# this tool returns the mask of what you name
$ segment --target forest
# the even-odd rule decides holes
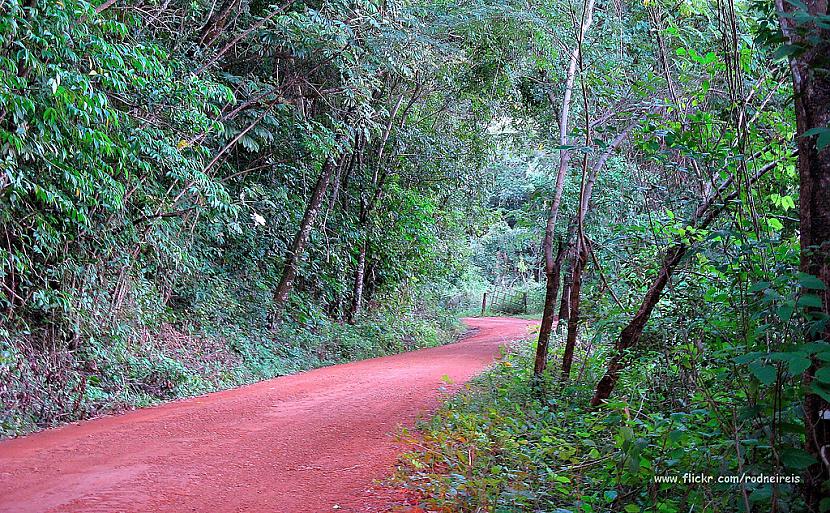
[[[77,421],[250,384],[300,371],[451,343],[464,331],[462,316],[535,320],[527,338],[410,432],[393,481],[415,498],[414,512],[830,512],[830,13],[827,0],[281,0],[0,0],[0,438],[12,438]]]

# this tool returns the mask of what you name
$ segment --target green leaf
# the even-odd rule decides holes
[[[777,314],[780,319],[785,322],[789,320],[792,316],[794,309],[794,304],[791,302],[786,302],[780,306],[777,310]]]
[[[768,354],[768,360],[773,361],[790,362],[796,359],[806,356],[806,353],[800,352],[776,352]]]
[[[802,470],[817,462],[815,458],[805,451],[799,448],[783,448],[780,453],[782,463],[786,466],[793,469]]]
[[[773,59],[777,60],[794,55],[802,51],[801,47],[797,45],[788,44],[784,44],[777,48],[773,54]]]
[[[758,358],[765,353],[755,351],[757,352],[752,352],[741,355],[734,358],[733,357],[733,361],[737,364],[741,365],[749,363],[754,361],[758,359]]]
[[[805,273],[799,273],[798,280],[801,286],[806,289],[819,290],[826,290],[826,284],[819,278],[813,275]]]
[[[789,363],[788,369],[791,375],[796,376],[801,374],[810,367],[811,361],[807,358],[801,357],[791,360]]]
[[[823,367],[819,369],[815,372],[815,377],[819,382],[830,384],[830,367]]]
[[[817,136],[816,147],[818,151],[821,151],[828,146],[830,146],[830,128],[824,127],[818,127],[805,131],[802,137],[806,137]]]
[[[823,303],[821,298],[814,294],[808,294],[801,296],[798,300],[798,306],[808,308],[821,308]]]
[[[823,352],[830,351],[830,344],[821,340],[802,344],[798,346],[799,352],[810,354],[819,353]]]
[[[821,397],[826,401],[830,402],[830,389],[827,385],[817,380],[812,382],[810,388],[810,392],[815,394]]]
[[[756,489],[751,493],[749,497],[750,501],[754,503],[757,502],[768,501],[772,496],[772,489],[770,485],[765,485]]]
[[[749,288],[749,292],[759,292],[766,289],[770,287],[770,282],[764,281],[760,281],[755,283]]]
[[[749,369],[756,378],[764,385],[769,385],[775,382],[777,378],[777,371],[775,367],[757,362],[755,362],[749,365]]]

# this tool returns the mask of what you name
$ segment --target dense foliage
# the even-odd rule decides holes
[[[423,24],[419,7],[365,2],[295,2],[285,6],[235,0],[221,1],[114,2],[11,0],[0,11],[0,133],[2,148],[0,175],[0,373],[1,433],[17,433],[111,409],[224,387],[334,361],[375,355],[447,340],[456,325],[442,309],[448,284],[462,273],[467,215],[477,210],[477,170],[488,152],[477,126],[490,118],[489,92],[481,84],[456,77],[467,61],[465,40],[453,41],[446,26],[434,31]],[[290,294],[279,298],[276,291],[291,267]]]
[[[739,434],[743,459],[736,458],[736,430],[752,421],[742,409],[745,399],[736,401],[731,390],[723,389],[722,374],[739,372],[731,362],[727,367],[702,368],[693,376],[687,353],[646,354],[633,365],[618,393],[602,410],[585,410],[609,352],[601,347],[590,354],[584,353],[574,382],[565,387],[549,382],[550,392],[541,397],[531,384],[532,356],[526,348],[510,356],[474,384],[472,390],[449,401],[421,430],[413,452],[404,457],[400,476],[404,484],[422,496],[428,511],[519,511],[588,512],[619,511],[623,512],[736,511],[749,511],[770,511],[770,500],[775,500],[782,511],[803,511],[796,483],[783,482],[776,486],[751,480],[761,476],[798,476],[809,462],[802,453],[792,448],[781,453],[787,464],[783,470],[767,455],[760,421],[756,432]],[[666,398],[682,396],[683,408],[669,406]],[[683,393],[695,380],[695,394]]]
[[[15,434],[113,409],[226,387],[313,366],[444,342],[454,330],[453,313],[542,313],[535,352],[508,359],[474,394],[452,401],[426,432],[427,451],[409,458],[426,501],[450,511],[830,511],[830,473],[830,341],[830,78],[830,26],[826,2],[713,1],[497,0],[293,0],[281,5],[255,0],[4,0],[0,19],[0,434]],[[655,476],[694,474],[799,476],[800,482],[695,483],[694,487],[655,482]]]
[[[475,243],[473,260],[493,285],[491,311],[512,311],[500,298],[527,292],[528,308],[544,314],[535,363],[526,355],[510,359],[471,394],[450,402],[426,428],[421,450],[409,458],[410,485],[424,494],[428,505],[447,511],[829,511],[824,415],[828,393],[827,238],[813,238],[816,248],[803,248],[805,211],[827,212],[827,199],[802,201],[806,179],[827,181],[825,126],[807,131],[793,104],[793,66],[827,42],[821,12],[795,6],[796,27],[811,35],[785,45],[774,6],[761,3],[653,2],[626,5],[588,1],[498,5],[526,23],[511,32],[527,46],[525,54],[500,54],[520,102],[498,131],[500,154],[492,168],[497,184],[489,202],[497,215]],[[719,476],[781,476],[781,480],[717,483]],[[545,320],[550,313],[553,354],[544,355]],[[660,475],[680,479],[679,484],[655,482]],[[704,475],[704,482],[682,482],[686,475]]]

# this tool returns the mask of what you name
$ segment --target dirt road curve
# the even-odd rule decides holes
[[[0,512],[18,513],[37,512],[209,512],[306,513],[375,511],[384,499],[371,490],[374,480],[388,476],[400,448],[392,436],[400,425],[412,425],[418,416],[436,406],[442,392],[444,375],[456,383],[464,382],[487,367],[503,343],[525,336],[532,321],[501,318],[467,319],[467,323],[479,331],[456,344],[314,370],[237,389],[59,428],[0,443]]]

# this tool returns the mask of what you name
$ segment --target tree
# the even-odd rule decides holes
[[[800,183],[800,221],[801,271],[819,278],[824,284],[820,305],[813,306],[813,314],[823,317],[824,321],[811,324],[805,335],[807,341],[830,341],[830,324],[826,320],[830,312],[830,70],[830,13],[827,0],[809,0],[802,3],[776,0],[782,32],[787,42],[797,124],[798,164]],[[826,416],[830,409],[830,394],[817,376],[821,364],[814,358],[811,365],[804,375],[805,396],[804,400],[805,448],[816,460],[808,469],[804,486],[806,504],[809,511],[819,512],[822,498],[830,496],[830,422]]]
[[[650,283],[637,311],[628,323],[621,331],[615,342],[614,351],[603,376],[598,383],[590,403],[593,408],[604,403],[610,396],[618,381],[620,373],[624,367],[628,351],[636,346],[642,336],[645,327],[662,296],[665,289],[683,258],[689,250],[690,241],[676,241],[666,249],[655,277]],[[687,225],[696,230],[705,230],[725,211],[731,201],[739,197],[741,190],[737,188],[727,195],[726,192],[735,185],[731,177],[722,182],[706,199],[699,204]],[[746,186],[749,187],[780,163],[774,162],[763,166],[747,180]]]
[[[599,172],[604,166],[608,159],[619,147],[639,121],[638,117],[618,134],[612,140],[592,165],[586,176],[584,168],[587,164],[587,153],[583,166],[583,177],[577,214],[576,244],[572,266],[572,273],[571,284],[569,288],[569,308],[566,343],[563,354],[562,377],[565,381],[569,378],[579,326],[580,293],[582,284],[582,274],[591,249],[585,234],[585,219],[589,209],[593,188]],[[586,137],[590,136],[590,130],[586,130]]]
[[[278,325],[281,319],[285,303],[292,288],[297,272],[299,261],[301,259],[330,182],[335,168],[335,157],[327,157],[324,161],[317,180],[307,204],[301,223],[285,256],[281,278],[274,294],[273,305],[273,326]]]
[[[539,331],[534,368],[534,374],[538,379],[544,371],[547,363],[548,347],[555,314],[556,301],[559,291],[560,271],[553,253],[553,244],[564,184],[570,158],[569,139],[569,127],[570,111],[576,73],[584,40],[593,20],[594,0],[585,0],[577,30],[577,40],[571,50],[566,74],[564,91],[559,116],[559,163],[554,194],[550,204],[543,243],[543,249],[545,265],[546,289],[543,315]]]

